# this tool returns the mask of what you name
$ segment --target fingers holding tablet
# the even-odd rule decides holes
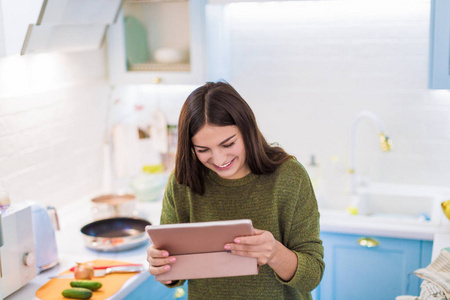
[[[149,273],[155,276],[165,273],[169,271],[171,266],[170,265],[177,261],[175,257],[170,257],[168,252],[164,250],[157,249],[153,244],[147,248],[147,260],[149,263]],[[166,284],[170,284],[167,281]]]

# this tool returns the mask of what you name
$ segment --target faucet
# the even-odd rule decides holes
[[[352,205],[347,208],[347,209],[351,214],[356,215],[358,212],[358,203],[359,197],[357,197],[357,193],[356,189],[357,185],[357,178],[355,168],[355,160],[356,138],[356,130],[357,126],[362,119],[366,118],[370,119],[376,123],[380,132],[379,138],[381,149],[384,152],[390,151],[392,148],[391,140],[389,138],[385,133],[385,129],[383,124],[378,116],[374,113],[370,111],[360,111],[357,115],[352,124],[351,137],[350,160],[349,171],[351,178],[351,195],[353,198]]]

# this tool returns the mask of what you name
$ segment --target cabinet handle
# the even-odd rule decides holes
[[[379,241],[378,241],[375,239],[367,237],[363,237],[359,239],[358,238],[358,243],[363,247],[371,248],[376,247],[378,247],[380,245]]]
[[[175,290],[174,297],[176,299],[182,298],[185,294],[185,291],[183,287],[179,287]]]

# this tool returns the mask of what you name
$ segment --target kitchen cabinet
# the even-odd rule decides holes
[[[49,52],[82,51],[100,49],[105,36],[108,25],[114,23],[123,0],[45,0],[39,14],[36,15],[36,21],[30,22],[21,52],[22,55]]]
[[[366,237],[350,234],[321,232],[324,248],[325,271],[322,281],[313,294],[316,300],[322,299],[326,300],[337,299],[355,300],[360,299],[393,299],[400,295],[420,295],[420,279],[412,273],[417,269],[428,266],[431,261],[432,241],[378,237]]]
[[[134,290],[123,299],[126,300],[154,299],[163,300],[171,300],[175,299],[186,300],[187,298],[187,292],[188,286],[186,281],[183,286],[175,288],[169,288],[162,284],[156,281],[155,281],[155,277],[151,276],[142,283]]]
[[[446,0],[432,0],[431,3],[430,28],[429,74],[429,80],[428,85],[430,89],[450,89],[450,1]]]
[[[171,84],[202,84],[206,75],[205,27],[205,12],[206,0],[127,0],[124,4],[117,23],[109,27],[107,35],[108,49],[109,81],[113,84],[150,84],[154,83]]]
[[[5,56],[16,55],[20,53],[23,45],[29,24],[35,23],[37,21],[43,0],[14,0],[10,1],[6,0],[0,0],[0,58]]]

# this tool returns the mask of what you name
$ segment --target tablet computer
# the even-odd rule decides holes
[[[235,237],[253,235],[254,233],[251,219],[240,219],[238,220],[233,220],[189,223],[184,223],[157,225],[150,225],[146,226],[146,231],[150,238],[151,243],[158,249],[168,251],[170,255],[176,255],[225,251],[224,245],[228,243],[232,243]]]
[[[145,227],[152,243],[160,250],[167,250],[171,256],[175,256],[176,260],[171,266],[170,270],[162,274],[156,275],[155,279],[159,281],[207,278],[235,276],[258,275],[257,259],[254,257],[247,257],[225,252],[224,245],[233,242],[236,237],[243,236],[253,235],[254,231],[251,220],[247,219],[241,219],[235,220],[189,223],[168,224],[162,225],[149,225]]]

